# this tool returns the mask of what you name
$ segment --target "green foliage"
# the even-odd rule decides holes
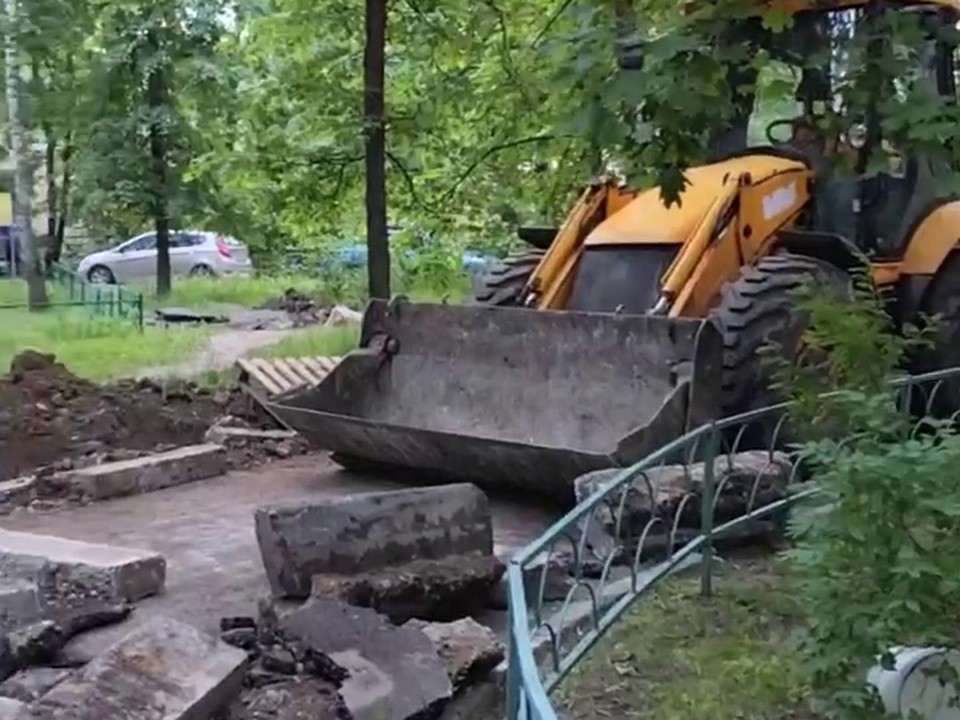
[[[795,402],[794,413],[807,440],[799,447],[803,464],[820,490],[816,501],[796,511],[790,531],[796,544],[789,553],[796,576],[798,597],[807,617],[800,643],[808,678],[825,716],[854,720],[881,717],[879,698],[865,682],[866,672],[880,657],[888,664],[892,647],[907,645],[952,646],[960,637],[956,623],[960,606],[960,561],[953,549],[960,540],[960,480],[955,469],[960,460],[960,438],[951,425],[928,418],[919,422],[898,402],[901,392],[890,384],[912,348],[926,342],[926,332],[895,336],[879,296],[866,278],[860,278],[854,300],[830,298],[809,288],[798,301],[810,317],[803,353],[782,371],[781,382]]]
[[[418,286],[434,284],[439,293],[463,282],[452,275],[455,254],[465,244],[502,255],[517,244],[514,230],[519,223],[553,224],[561,220],[582,183],[597,171],[617,172],[640,186],[659,185],[666,201],[676,201],[689,166],[707,160],[724,130],[755,94],[749,141],[764,144],[768,122],[797,116],[794,94],[803,62],[772,52],[796,27],[793,16],[773,10],[750,22],[739,0],[690,5],[656,0],[444,0],[390,2],[387,84],[389,212],[393,223],[435,233],[445,247],[431,250],[416,268],[401,269]],[[97,0],[38,0],[30,3],[28,40],[33,125],[55,144],[62,185],[70,185],[71,212],[98,238],[128,236],[148,225],[150,203],[163,193],[175,225],[200,225],[233,234],[249,244],[258,263],[275,262],[289,247],[316,254],[363,234],[362,6],[347,0]],[[860,169],[847,157],[847,171],[869,175],[886,166],[890,150],[923,152],[935,159],[944,191],[953,186],[960,145],[952,140],[960,109],[934,96],[924,61],[932,31],[916,14],[886,12],[870,28],[838,43],[835,93],[842,107],[819,118],[828,134],[845,135],[876,106],[886,141]],[[161,126],[171,154],[162,189],[151,171],[145,129]],[[159,67],[168,81],[169,98],[158,108],[144,101],[146,79]],[[640,70],[617,69],[618,47],[640,45],[644,62]],[[826,61],[814,52],[807,65]],[[955,39],[937,30],[945,44]]]
[[[858,159],[855,152],[833,157],[839,171],[869,176],[889,167],[888,153],[925,154],[933,159],[945,190],[955,187],[960,154],[953,137],[960,109],[936,94],[931,61],[937,40],[942,41],[941,52],[956,44],[955,31],[939,29],[932,17],[902,12],[901,6],[889,6],[857,27],[856,33],[844,33],[840,13],[833,13],[833,46],[812,47],[810,30],[784,11],[769,11],[756,18],[749,18],[750,4],[730,0],[692,5],[648,0],[633,4],[633,15],[626,19],[614,11],[621,3],[572,3],[570,11],[584,18],[567,34],[557,33],[552,42],[561,54],[556,82],[572,86],[580,110],[573,115],[572,133],[591,135],[592,140],[608,150],[611,164],[639,185],[658,185],[665,202],[676,202],[686,182],[684,171],[731,146],[719,142],[735,117],[753,109],[751,141],[769,144],[760,126],[774,119],[792,119],[800,113],[793,99],[803,69],[831,75],[833,101],[817,112],[816,120],[828,138],[844,140],[856,124],[865,124],[872,136],[874,118],[887,144],[870,143],[868,157]],[[630,43],[642,47],[642,69],[617,70],[611,50],[627,33]],[[763,117],[764,105],[775,108],[776,115]],[[788,63],[794,74],[783,75],[783,63]]]
[[[914,351],[928,346],[935,325],[928,323],[922,332],[909,324],[898,330],[893,325],[883,300],[867,272],[856,272],[854,276],[851,296],[838,297],[824,293],[821,287],[810,284],[804,285],[797,294],[797,308],[809,319],[797,356],[786,361],[778,347],[765,349],[774,377],[774,385],[791,404],[790,421],[802,438],[823,436],[842,437],[854,428],[853,419],[848,416],[854,408],[845,396],[833,396],[834,391],[856,392],[871,397],[890,396],[889,382],[900,370],[906,357]]]
[[[459,0],[441,3],[390,3],[387,74],[388,182],[391,222],[438,233],[452,246],[465,237],[475,246],[506,253],[517,221],[554,223],[565,212],[571,191],[587,177],[586,142],[556,132],[556,121],[572,111],[568,94],[550,83],[553,67],[540,52],[541,38],[572,21],[554,2],[510,0],[478,3]],[[361,7],[345,0],[317,3],[304,0],[275,0],[269,13],[251,12],[242,19],[241,31],[224,38],[218,47],[234,84],[220,104],[204,113],[210,150],[195,158],[187,174],[198,182],[218,188],[225,219],[238,224],[237,234],[267,253],[289,245],[322,250],[350,237],[363,237],[363,142],[361,110],[363,26]]]
[[[960,539],[960,478],[955,470],[960,460],[960,437],[949,426],[928,422],[923,432],[916,432],[909,418],[897,412],[890,394],[842,391],[835,402],[844,408],[852,432],[841,442],[827,439],[805,445],[804,451],[821,492],[818,505],[796,515],[792,530],[797,543],[791,554],[799,582],[801,601],[810,618],[801,642],[811,683],[832,716],[853,719],[880,717],[878,699],[864,681],[866,670],[880,658],[889,665],[891,649],[897,646],[955,646],[960,637],[956,622],[960,608],[960,561],[955,550]]]

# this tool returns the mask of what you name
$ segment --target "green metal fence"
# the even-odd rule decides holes
[[[55,292],[55,298],[48,303],[47,307],[56,308],[81,308],[97,316],[107,317],[135,323],[138,329],[142,330],[144,325],[144,297],[142,293],[132,291],[119,285],[108,285],[91,283],[73,271],[54,262],[46,267],[46,280],[64,292]],[[27,306],[26,302],[0,304],[0,309],[19,309]],[[65,299],[60,299],[61,294]]]
[[[718,544],[750,535],[779,532],[790,505],[817,494],[816,487],[805,474],[801,457],[787,449],[784,430],[788,407],[785,403],[725,419],[700,427],[657,451],[631,467],[596,475],[595,491],[510,561],[508,570],[510,620],[507,689],[507,720],[558,720],[549,696],[612,624],[664,578],[682,568],[698,563],[703,594],[712,594]],[[901,409],[926,414],[948,392],[953,393],[960,378],[960,367],[897,380]],[[572,569],[573,583],[562,599],[550,602],[548,575],[556,565]]]

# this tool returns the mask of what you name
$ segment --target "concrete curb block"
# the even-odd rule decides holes
[[[278,596],[305,598],[310,594],[312,576],[323,573],[352,575],[420,560],[437,560],[456,555],[492,555],[493,537],[490,509],[486,496],[472,484],[457,484],[444,486],[362,494],[321,501],[259,508],[255,514],[256,533],[264,565],[273,593]]]
[[[77,495],[85,499],[101,500],[148,492],[221,475],[226,472],[227,466],[226,450],[223,446],[211,443],[183,447],[134,459],[101,464],[70,472],[65,476]]]
[[[136,601],[161,591],[165,583],[166,561],[160,554],[150,551],[87,543],[51,536],[0,530],[0,578],[13,578],[36,584],[40,590],[42,603],[56,611],[85,606],[92,600],[118,604]]]

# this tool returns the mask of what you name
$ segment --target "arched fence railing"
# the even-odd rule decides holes
[[[816,494],[816,487],[805,474],[801,455],[789,450],[786,423],[789,405],[781,404],[719,420],[693,430],[628,468],[599,471],[578,480],[577,495],[584,500],[511,560],[508,568],[510,620],[506,699],[508,720],[559,720],[549,695],[627,609],[664,578],[681,569],[698,564],[703,594],[712,593],[717,549],[728,543],[746,543],[781,532],[789,505]],[[960,409],[960,367],[896,380],[900,409],[923,418],[942,405]]]

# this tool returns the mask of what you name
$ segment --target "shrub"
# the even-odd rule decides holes
[[[930,418],[916,419],[898,405],[898,391],[889,384],[913,347],[926,342],[926,334],[911,330],[900,336],[894,332],[879,296],[863,276],[857,282],[853,305],[806,291],[799,300],[810,318],[801,355],[792,363],[780,366],[780,385],[795,403],[792,414],[803,439],[799,451],[819,490],[816,501],[796,510],[790,527],[795,546],[789,552],[807,622],[799,642],[811,684],[826,716],[854,720],[880,717],[882,709],[877,693],[865,683],[866,671],[881,658],[884,664],[892,663],[891,648],[904,645],[954,646],[960,632],[960,506],[960,440],[952,425]],[[941,680],[953,682],[957,674],[945,667]]]

